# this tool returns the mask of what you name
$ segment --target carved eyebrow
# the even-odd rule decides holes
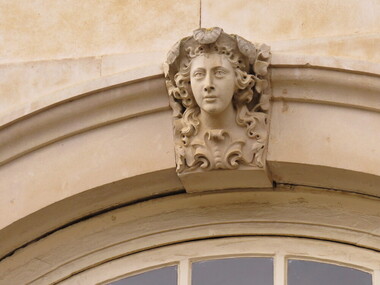
[[[200,67],[196,69],[191,73],[200,72],[198,71],[204,72],[205,72],[205,70],[207,69],[203,68]]]
[[[217,67],[213,67],[212,70],[222,70],[226,72],[230,71],[226,68],[222,66],[215,66]]]

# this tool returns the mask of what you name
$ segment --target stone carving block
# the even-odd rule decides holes
[[[177,42],[169,52],[164,67],[167,88],[173,113],[173,117],[176,163],[176,169],[179,175],[220,170],[257,169],[264,168],[268,129],[267,117],[270,104],[270,91],[268,69],[270,58],[270,47],[264,44],[255,45],[239,36],[224,33],[221,28],[216,27],[209,29],[200,28],[194,31],[192,36],[184,38]]]

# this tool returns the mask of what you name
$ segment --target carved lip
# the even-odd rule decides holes
[[[217,96],[213,95],[207,95],[209,96],[204,96],[204,101],[208,103],[212,103],[216,101],[217,100]]]

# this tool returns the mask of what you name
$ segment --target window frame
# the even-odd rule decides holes
[[[191,263],[203,260],[244,257],[273,257],[274,285],[285,285],[287,281],[287,259],[295,259],[322,262],[352,268],[371,273],[373,285],[378,284],[380,269],[380,255],[375,251],[341,243],[293,237],[227,237],[223,238],[193,241],[147,250],[116,259],[77,274],[57,284],[105,284],[147,271],[178,264],[178,285],[191,285]]]

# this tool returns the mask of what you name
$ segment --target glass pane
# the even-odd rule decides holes
[[[228,259],[223,259],[204,261],[193,263],[192,268],[192,285],[273,285],[273,258],[230,258]]]
[[[136,275],[132,276],[113,282],[109,283],[109,285],[177,285],[177,266],[169,266],[171,267],[166,267],[154,270],[149,271]]]
[[[352,268],[323,263],[311,261],[295,260],[288,260],[288,285],[372,285],[372,278],[371,274]]]

